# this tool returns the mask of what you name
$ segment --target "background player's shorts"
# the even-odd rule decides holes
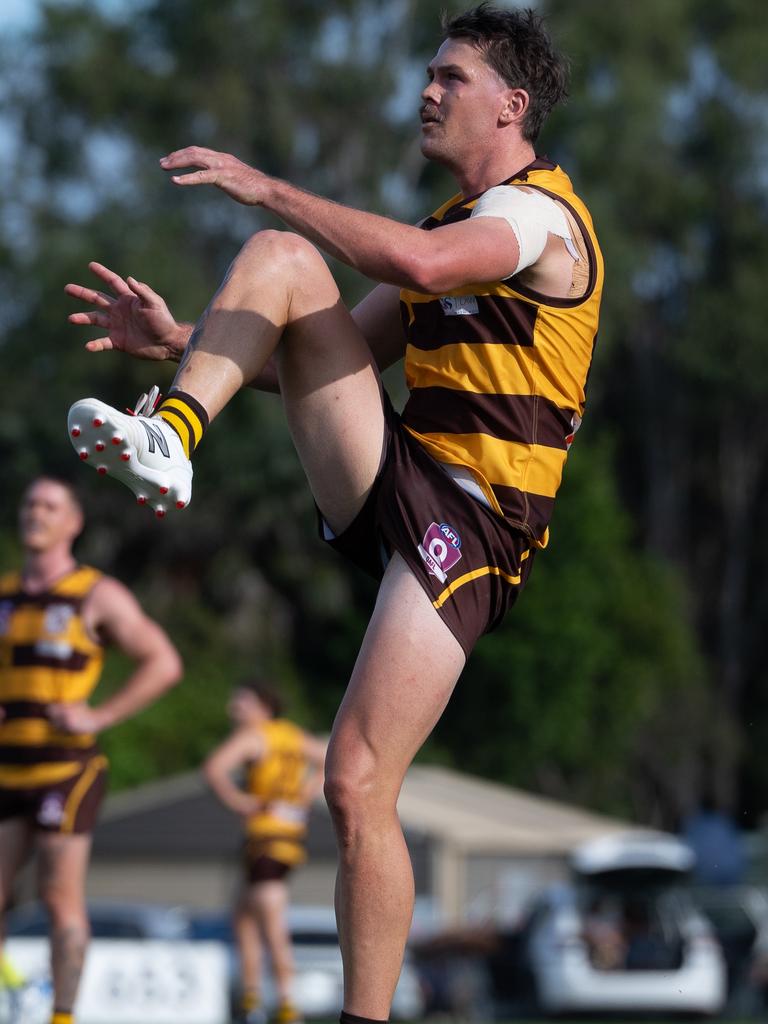
[[[536,550],[532,540],[463,490],[407,431],[385,395],[387,447],[384,463],[369,497],[356,518],[341,535],[328,537],[328,527],[320,518],[320,534],[333,548],[378,580],[382,577],[387,558],[396,550],[401,555],[468,656],[480,635],[496,627],[517,598],[527,580]]]
[[[24,818],[32,828],[50,833],[67,834],[89,833],[93,831],[100,806],[106,790],[107,776],[107,759],[102,755],[95,755],[74,776],[55,784],[38,787],[0,788],[0,820]]]
[[[284,879],[298,863],[302,863],[307,857],[302,843],[265,838],[247,837],[244,846],[243,860],[245,877],[249,884]]]
[[[273,859],[264,854],[255,858],[247,860],[245,873],[248,884],[255,884],[267,881],[283,880],[294,867]]]

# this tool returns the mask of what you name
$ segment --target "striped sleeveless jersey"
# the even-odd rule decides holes
[[[402,416],[403,426],[441,463],[470,470],[492,510],[529,536],[537,547],[547,546],[549,521],[571,441],[584,413],[586,383],[596,335],[603,280],[603,262],[589,212],[561,168],[541,157],[502,184],[535,189],[557,201],[582,231],[585,291],[574,298],[550,298],[525,287],[514,277],[503,281],[468,285],[438,296],[402,289],[401,310],[407,341],[405,369],[410,396]],[[480,196],[452,198],[421,225],[427,230],[468,219]]]
[[[0,725],[0,787],[21,788],[51,785],[75,776],[97,751],[95,736],[87,734],[72,734],[57,730],[46,717],[49,704],[86,701],[97,684],[103,664],[103,647],[88,635],[81,614],[83,602],[101,576],[97,570],[81,565],[41,594],[29,594],[24,591],[20,573],[10,573],[0,577],[0,705],[3,715]]]

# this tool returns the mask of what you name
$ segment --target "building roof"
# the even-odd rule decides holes
[[[447,841],[466,852],[509,853],[540,855],[567,853],[583,841],[610,833],[625,832],[632,827],[627,823],[548,798],[437,766],[415,765],[408,771],[398,806],[402,822],[412,828],[420,828]]]
[[[397,807],[411,847],[438,840],[463,852],[499,855],[565,855],[582,841],[606,834],[626,831],[629,827],[625,822],[437,766],[415,765],[408,770]],[[217,802],[197,771],[169,777],[107,798],[95,836],[94,855],[98,857],[137,857],[170,856],[186,858],[229,856],[236,851],[242,839],[237,819]],[[309,833],[309,852],[314,857],[335,856],[335,846],[327,808],[321,798],[312,810]]]

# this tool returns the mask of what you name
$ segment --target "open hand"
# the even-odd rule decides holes
[[[125,279],[97,262],[91,262],[88,267],[112,293],[70,283],[65,286],[65,292],[72,297],[97,307],[89,311],[70,314],[68,319],[71,324],[97,326],[107,331],[105,336],[87,342],[85,348],[92,352],[119,350],[138,358],[154,360],[178,359],[186,341],[186,332],[175,320],[164,300],[147,285],[136,281],[132,276]]]
[[[171,153],[160,160],[161,167],[167,171],[190,167],[196,167],[201,169],[180,175],[172,175],[171,179],[175,184],[183,186],[205,184],[215,185],[235,200],[246,205],[259,205],[264,202],[270,180],[268,176],[244,163],[232,155],[196,146],[192,146]]]

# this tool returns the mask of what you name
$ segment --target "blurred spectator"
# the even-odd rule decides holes
[[[681,833],[696,855],[694,878],[698,884],[720,886],[741,884],[744,878],[746,862],[743,838],[730,817],[716,806],[713,800],[706,798],[702,801],[701,807],[684,821]]]
[[[595,968],[603,970],[614,970],[623,967],[626,955],[626,943],[615,910],[607,905],[600,897],[595,897],[590,903],[586,911],[584,919],[583,936],[587,945],[590,961]]]

